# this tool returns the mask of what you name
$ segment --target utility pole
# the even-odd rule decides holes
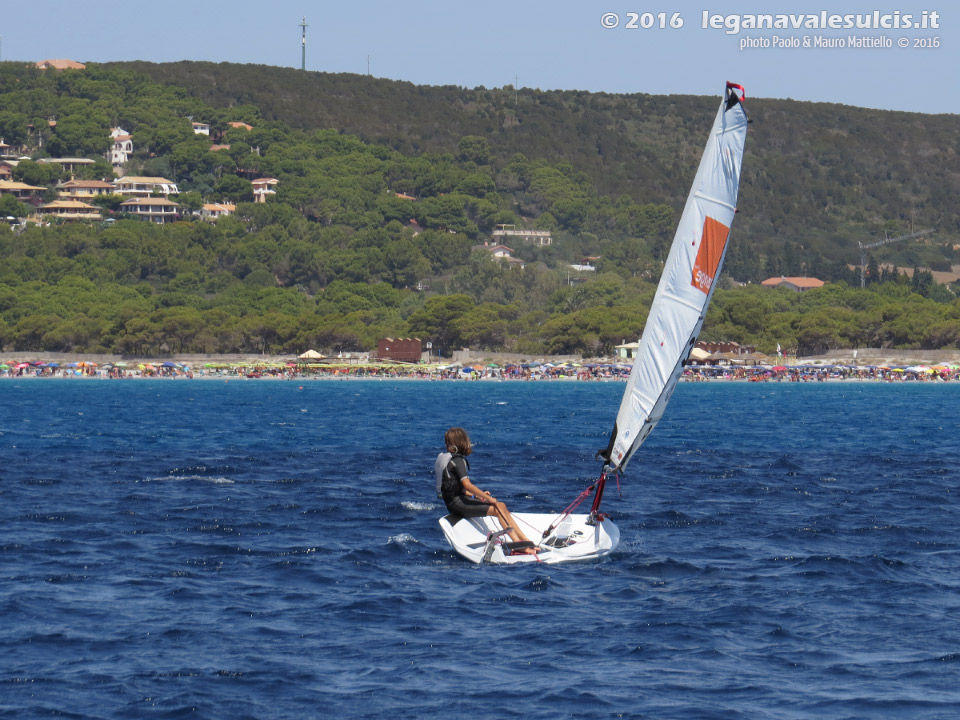
[[[308,26],[304,16],[300,25],[302,29],[302,65],[301,69],[305,72],[305,62],[306,40],[306,29]]]
[[[871,243],[865,244],[858,241],[858,245],[860,252],[860,272],[861,288],[865,288],[865,275],[866,255],[865,250],[881,246],[898,241],[916,238],[933,232],[933,229],[925,229],[891,238],[886,237],[882,240]]]

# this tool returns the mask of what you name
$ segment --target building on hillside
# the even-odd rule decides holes
[[[63,199],[82,200],[88,200],[94,197],[105,194],[112,194],[114,190],[113,184],[108,182],[97,180],[70,180],[57,185],[58,195]]]
[[[695,347],[710,354],[724,353],[747,354],[752,354],[756,352],[755,346],[749,345],[742,345],[736,342],[730,341],[721,341],[719,342],[697,342]]]
[[[46,190],[45,187],[29,185],[21,182],[9,180],[0,180],[0,194],[7,194],[12,195],[19,200],[28,202],[32,201],[39,202],[40,194]]]
[[[125,176],[114,181],[115,192],[122,195],[147,197],[154,194],[166,196],[180,194],[175,183],[165,178],[155,177]]]
[[[631,360],[635,358],[639,347],[639,341],[633,341],[635,342],[623,343],[615,346],[615,352],[617,357],[622,360]]]
[[[209,123],[197,122],[193,122],[191,123],[194,134],[203,134],[209,136],[210,134],[210,127]]]
[[[377,357],[381,360],[391,360],[401,362],[420,362],[422,357],[422,341],[418,338],[384,338],[378,341]]]
[[[266,203],[266,196],[276,194],[274,187],[280,182],[276,179],[272,178],[259,178],[251,181],[255,202],[262,203]]]
[[[236,121],[232,121],[227,123],[231,128],[244,129],[248,131],[252,131],[254,126],[241,122]]]
[[[128,132],[118,127],[114,127],[110,133],[112,144],[108,154],[109,160],[114,167],[118,167],[126,163],[129,159],[133,151],[132,146],[132,135]]]
[[[505,224],[499,224],[491,234],[495,240],[501,241],[505,238],[517,238],[523,242],[540,246],[548,246],[552,244],[552,236],[550,231],[546,230],[517,230],[515,225]]]
[[[120,210],[151,222],[162,224],[179,220],[179,205],[167,198],[147,197],[135,197],[120,204]]]
[[[799,277],[782,277],[771,277],[761,283],[765,287],[784,287],[796,292],[800,292],[821,287],[825,284],[824,281],[815,278]]]
[[[58,70],[74,69],[79,70],[84,70],[86,66],[84,64],[68,59],[48,59],[34,63],[37,68],[45,70],[49,69]]]
[[[100,220],[102,216],[100,208],[81,201],[75,200],[60,199],[39,206],[37,213],[46,218],[57,218],[65,220]]]
[[[95,164],[94,160],[87,158],[39,158],[36,162],[43,164],[55,164],[60,165],[63,169],[72,174],[77,171],[78,168]]]
[[[521,268],[525,267],[525,261],[519,258],[513,256],[513,249],[503,245],[486,242],[484,244],[472,246],[471,251],[483,251],[489,253],[492,259],[497,262],[505,263],[509,265]]]
[[[582,259],[581,263],[568,265],[567,278],[567,284],[571,286],[583,283],[596,273],[596,266],[592,263],[596,258],[587,257]]]
[[[236,205],[231,203],[208,203],[203,205],[197,213],[203,220],[213,220],[223,216],[232,214],[236,209]]]

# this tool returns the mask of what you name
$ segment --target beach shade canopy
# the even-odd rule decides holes
[[[311,349],[299,355],[298,358],[302,360],[323,359],[325,356],[315,350]]]
[[[166,361],[161,364],[161,367],[168,368],[175,368],[180,366],[176,363],[171,361]]]

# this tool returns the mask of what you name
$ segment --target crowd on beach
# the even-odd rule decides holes
[[[560,363],[540,362],[500,364],[494,363],[466,365],[374,363],[340,364],[273,362],[204,363],[196,366],[170,361],[153,363],[116,361],[99,364],[87,361],[65,363],[38,361],[0,362],[0,377],[64,377],[71,378],[86,377],[120,379],[134,378],[313,379],[410,379],[474,381],[478,380],[523,381],[624,381],[630,375],[631,365],[623,363]],[[682,378],[686,381],[814,382],[853,380],[893,382],[940,382],[960,379],[960,363],[945,363],[938,365],[887,366],[883,365],[690,365],[684,368]]]

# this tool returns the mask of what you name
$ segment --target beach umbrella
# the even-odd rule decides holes
[[[171,361],[166,361],[161,364],[161,367],[168,368],[170,368],[179,367],[178,364]]]
[[[29,368],[30,364],[26,362],[22,362],[15,365],[15,369],[20,369]]]
[[[123,361],[118,361],[114,363],[113,363],[115,367],[124,368],[128,367],[129,365],[127,362]]]

